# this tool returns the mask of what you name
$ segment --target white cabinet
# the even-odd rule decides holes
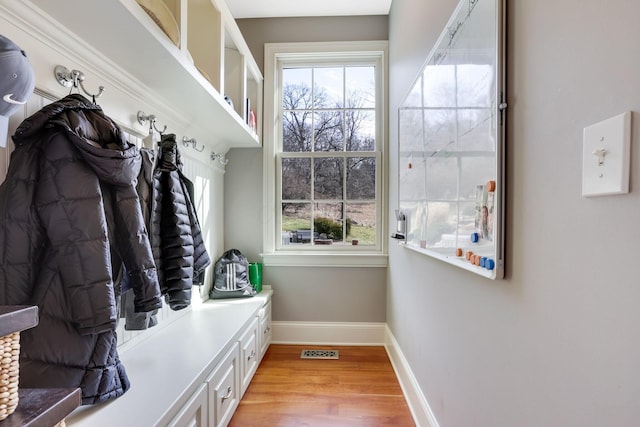
[[[207,418],[207,388],[205,384],[202,384],[171,422],[168,425],[168,427],[205,427]]]
[[[258,314],[260,324],[259,331],[260,344],[259,359],[258,363],[262,359],[268,348],[271,342],[272,336],[272,328],[271,324],[272,320],[271,309],[271,300],[269,297],[263,307]]]
[[[229,423],[242,397],[257,369],[264,352],[270,343],[271,301],[272,292],[269,288],[254,297],[232,300],[210,300],[198,307],[193,307],[182,316],[168,325],[154,327],[147,331],[148,337],[122,351],[120,357],[132,382],[132,387],[127,393],[105,405],[96,405],[79,408],[65,420],[69,427],[123,426],[224,427]]]
[[[259,364],[271,341],[271,292],[265,292],[249,300],[221,301],[217,303],[229,307],[242,305],[247,302],[262,300],[263,304],[252,319],[248,319],[248,324],[240,332],[239,337],[231,346],[227,353],[206,378],[205,383],[181,409],[170,425],[177,427],[197,426],[220,427],[227,426],[233,415],[258,368]],[[205,390],[204,397],[202,392],[203,386]]]
[[[213,372],[206,380],[208,392],[208,400],[207,404],[209,409],[208,422],[208,427],[221,427],[227,425],[239,403],[241,397],[239,384],[240,380],[239,353],[239,344],[235,343],[222,361]]]
[[[251,380],[257,369],[259,361],[259,354],[260,346],[258,333],[259,329],[259,319],[257,316],[251,323],[245,334],[241,337],[239,342],[240,346],[241,360],[241,397],[243,396]]]
[[[240,400],[240,386],[239,346],[236,342],[217,366],[169,424],[170,427],[223,427],[228,424]]]

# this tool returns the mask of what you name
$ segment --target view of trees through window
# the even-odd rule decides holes
[[[376,169],[379,162],[379,155],[376,149],[376,100],[375,67],[370,65],[353,66],[299,67],[283,68],[282,73],[282,145],[280,150],[282,234],[283,244],[322,245],[332,244],[353,245],[376,245],[377,208]]]

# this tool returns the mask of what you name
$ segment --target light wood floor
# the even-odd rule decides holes
[[[384,347],[368,346],[309,346],[271,345],[264,357],[229,426],[234,427],[256,427],[260,426],[279,427],[370,426],[415,426],[398,382]],[[302,349],[338,349],[340,358],[335,360],[299,359]]]

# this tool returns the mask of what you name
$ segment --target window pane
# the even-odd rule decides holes
[[[346,67],[345,72],[346,75],[345,82],[347,98],[347,107],[352,108],[375,108],[375,67],[371,66],[361,66],[359,67]]]
[[[283,81],[282,86],[283,90],[282,97],[282,106],[284,110],[299,109],[311,109],[311,100],[312,74],[310,68],[286,68],[282,70],[283,76]]]
[[[378,102],[383,100],[379,91],[378,68],[381,58],[373,53],[364,57],[358,52],[352,56],[336,53],[335,62],[328,60],[327,51],[317,56],[313,53],[286,55],[276,61],[279,71],[274,77],[277,110],[271,123],[277,123],[274,146],[264,147],[272,151],[278,160],[272,166],[276,175],[276,216],[272,222],[276,224],[277,248],[293,252],[340,249],[344,252],[351,252],[353,245],[360,245],[365,252],[380,250],[381,238],[378,221],[381,208],[376,198],[381,193],[377,170],[385,164],[381,149],[386,142],[377,135],[381,125],[378,121]],[[423,153],[424,134],[419,134],[416,153]],[[424,123],[423,109],[411,118]],[[420,102],[424,92],[418,91]]]
[[[314,147],[315,151],[343,151],[342,111],[322,111],[314,114]]]
[[[311,131],[312,127],[311,112],[307,111],[298,111],[294,112],[283,112],[283,152],[306,152],[311,151],[311,142],[312,138]]]
[[[311,244],[311,203],[282,203],[282,238],[283,244]]]
[[[282,200],[310,200],[311,196],[311,159],[302,159],[282,158]]]
[[[376,241],[376,205],[374,201],[370,203],[350,203],[346,204],[347,232],[347,236],[346,243],[353,243],[355,239],[358,245],[375,245]]]
[[[347,190],[347,199],[352,200],[371,200],[375,199],[375,194],[376,184],[375,180],[376,174],[376,159],[369,157],[360,157],[356,158],[351,158],[347,159],[347,178],[346,182]]]
[[[376,147],[376,118],[375,111],[371,110],[345,110],[345,134],[347,146],[347,151],[374,151]]]
[[[333,68],[314,68],[314,108],[342,108],[344,103],[343,100],[344,96],[343,67],[337,67]]]
[[[314,229],[318,236],[315,242],[317,244],[328,244],[341,243],[343,240],[343,227],[342,223],[343,213],[343,203],[316,203],[314,211]]]
[[[340,158],[316,158],[314,161],[314,198],[319,200],[336,199],[342,199],[343,195],[343,169],[344,159]]]

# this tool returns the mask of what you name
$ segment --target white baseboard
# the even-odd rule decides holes
[[[385,326],[385,347],[386,349],[401,386],[402,390],[415,422],[418,427],[439,427],[436,419],[424,395],[420,389],[416,379],[395,338],[386,324]]]
[[[329,345],[385,345],[385,323],[369,323],[347,322],[342,323],[334,322],[292,322],[272,321],[272,343],[277,344],[306,344]]]

